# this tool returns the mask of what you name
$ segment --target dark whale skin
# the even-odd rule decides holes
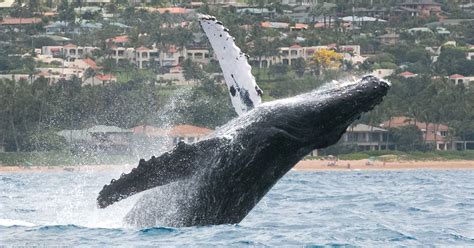
[[[282,177],[299,161],[313,150],[327,147],[337,142],[350,124],[363,113],[372,109],[380,103],[390,88],[389,84],[372,76],[366,76],[356,83],[344,85],[325,90],[319,90],[286,99],[263,104],[216,130],[208,139],[192,144],[180,143],[171,151],[147,161],[141,160],[137,168],[104,186],[97,199],[98,205],[102,208],[127,197],[145,190],[155,188],[164,192],[144,195],[125,218],[126,223],[136,227],[165,226],[189,226],[239,223],[274,185]]]

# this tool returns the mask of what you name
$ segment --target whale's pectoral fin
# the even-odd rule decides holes
[[[191,144],[186,144],[180,141],[177,146],[171,151],[165,153],[158,157],[153,157],[147,161],[143,159],[140,160],[138,167],[134,168],[129,174],[122,174],[118,180],[112,179],[109,185],[105,185],[99,193],[97,201],[99,207],[104,208],[116,202],[143,191],[179,180],[184,179],[192,175],[196,168],[203,165],[195,163],[197,157],[202,156],[202,153],[210,147],[216,147],[221,141],[218,139],[210,139]]]

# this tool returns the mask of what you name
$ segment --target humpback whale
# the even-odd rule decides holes
[[[102,208],[145,190],[150,190],[138,201],[125,218],[125,222],[135,227],[166,226],[185,226],[239,223],[274,185],[282,177],[299,161],[314,149],[323,148],[336,143],[352,122],[381,102],[390,87],[389,83],[372,76],[366,76],[356,82],[350,82],[333,87],[317,90],[290,98],[263,103],[234,119],[211,134],[207,139],[191,144],[180,143],[172,150],[147,161],[140,160],[139,165],[130,172],[104,186],[97,199],[98,206]]]

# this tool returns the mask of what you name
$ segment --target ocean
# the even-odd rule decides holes
[[[122,173],[118,170],[113,172],[108,171],[70,172],[66,171],[44,172],[0,173],[0,246],[112,246],[116,247],[149,246],[302,246],[310,247],[329,246],[341,247],[444,246],[474,246],[474,170],[414,170],[392,171],[326,171],[304,172],[292,171],[282,178],[240,224],[178,228],[166,227],[155,227],[140,230],[124,226],[121,220],[140,195],[132,197],[105,209],[97,209],[95,199],[102,186]]]

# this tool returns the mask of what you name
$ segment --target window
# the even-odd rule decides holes
[[[440,131],[440,136],[445,137],[447,137],[448,133],[447,131]]]
[[[124,56],[124,51],[123,50],[119,50],[118,52],[118,56]]]
[[[380,140],[380,133],[370,133],[370,141],[373,142],[379,142]]]
[[[296,50],[291,50],[291,54],[292,56],[296,56],[298,53],[298,51]]]
[[[194,55],[195,59],[203,59],[204,55],[203,57],[203,53],[195,53]]]
[[[195,141],[195,138],[193,137],[188,137],[188,142],[191,143]]]

